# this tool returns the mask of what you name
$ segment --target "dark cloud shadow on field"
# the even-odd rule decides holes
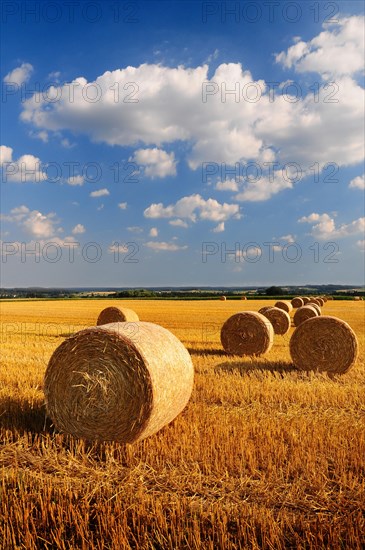
[[[297,368],[291,362],[277,361],[273,361],[261,362],[253,360],[242,359],[242,361],[236,361],[220,363],[214,367],[214,371],[218,373],[234,373],[245,374],[257,371],[273,372],[283,374],[283,375],[290,372],[299,372]]]

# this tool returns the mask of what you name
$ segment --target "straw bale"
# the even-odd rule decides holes
[[[268,309],[262,314],[271,322],[275,334],[282,335],[286,334],[290,330],[291,322],[290,315],[284,310],[276,307],[272,307]]]
[[[247,312],[240,312],[230,317],[223,325],[221,331],[221,341],[224,349],[228,354],[255,356],[261,355],[269,351],[273,344],[274,332],[272,325],[265,316],[256,312],[249,311]]]
[[[293,307],[290,301],[286,301],[286,300],[284,301],[278,301],[275,303],[275,307],[282,309],[288,313],[290,313],[293,309]]]
[[[90,327],[75,334],[63,342],[54,352],[46,370],[44,383],[47,411],[56,428],[77,437],[92,440],[132,443],[152,435],[174,419],[185,407],[191,395],[193,384],[193,365],[190,355],[182,343],[168,330],[152,323],[137,322],[133,323],[113,323],[97,327]]]
[[[311,370],[333,374],[342,374],[346,372],[355,364],[358,353],[358,344],[356,335],[350,326],[342,320],[331,316],[323,316],[319,317],[314,317],[303,322],[294,332],[290,341],[290,352],[293,362],[299,369],[306,370]]]
[[[97,326],[118,322],[135,322],[139,321],[138,315],[132,310],[128,308],[111,307],[107,307],[101,311],[98,317],[97,322]]]
[[[319,314],[315,307],[312,306],[314,305],[309,305],[309,304],[297,309],[294,315],[293,322],[294,322],[294,326],[298,327],[300,324],[310,318],[319,316]]]

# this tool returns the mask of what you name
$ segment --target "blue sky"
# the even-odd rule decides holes
[[[321,283],[364,284],[364,112],[364,18],[362,2],[81,2],[71,5],[57,2],[8,2],[2,4],[2,119],[1,124],[2,286],[80,286],[253,285]]]

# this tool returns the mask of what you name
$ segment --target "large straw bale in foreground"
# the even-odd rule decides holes
[[[358,352],[358,344],[356,335],[350,326],[345,322],[335,317],[329,316],[322,316],[320,317],[314,317],[303,322],[294,332],[290,341],[290,353],[294,364],[299,368],[303,370],[307,370],[324,371],[333,374],[342,374],[346,372],[353,366],[356,361]]]
[[[314,306],[315,305],[309,305],[309,304],[297,309],[294,315],[293,322],[294,322],[294,326],[298,327],[299,325],[305,321],[310,318],[319,316],[319,314],[317,310]]]
[[[110,307],[106,307],[108,308],[103,309],[99,315],[97,321],[97,326],[118,322],[134,322],[139,321],[139,317],[132,309],[126,308]]]
[[[193,365],[189,353],[180,341],[166,329],[153,323],[137,322],[135,323],[114,323],[98,327],[91,327],[77,333],[63,342],[54,352],[47,367],[44,384],[48,413],[57,428],[78,437],[90,440],[117,441],[128,444],[146,438],[170,422],[184,409],[191,395],[193,384]]]
[[[261,314],[256,312],[249,311],[247,312],[240,312],[230,317],[223,325],[221,331],[221,342],[225,351],[230,354],[240,355],[257,356],[266,353],[272,347],[274,336],[274,331],[272,326],[266,317]]]
[[[271,322],[275,334],[284,335],[289,331],[291,325],[291,321],[290,316],[287,312],[282,309],[276,307],[272,307],[268,309],[262,314]]]

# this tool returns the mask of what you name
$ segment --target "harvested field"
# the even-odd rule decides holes
[[[191,400],[179,416],[156,434],[132,445],[90,443],[56,432],[44,413],[43,376],[50,356],[67,336],[92,325],[103,307],[116,305],[116,300],[1,302],[2,322],[1,330],[2,362],[0,373],[1,487],[0,510],[0,549],[143,549],[243,549],[360,550],[365,546],[365,412],[364,307],[360,303],[327,301],[325,313],[343,319],[353,328],[360,342],[357,364],[346,374],[330,378],[324,373],[303,372],[293,367],[288,350],[293,328],[283,336],[275,336],[273,347],[266,355],[258,358],[227,356],[220,343],[220,327],[232,315],[240,311],[255,311],[276,301],[228,301],[220,306],[218,301],[120,301],[120,306],[133,309],[144,321],[160,324],[177,336],[190,351],[195,368],[195,383]]]

